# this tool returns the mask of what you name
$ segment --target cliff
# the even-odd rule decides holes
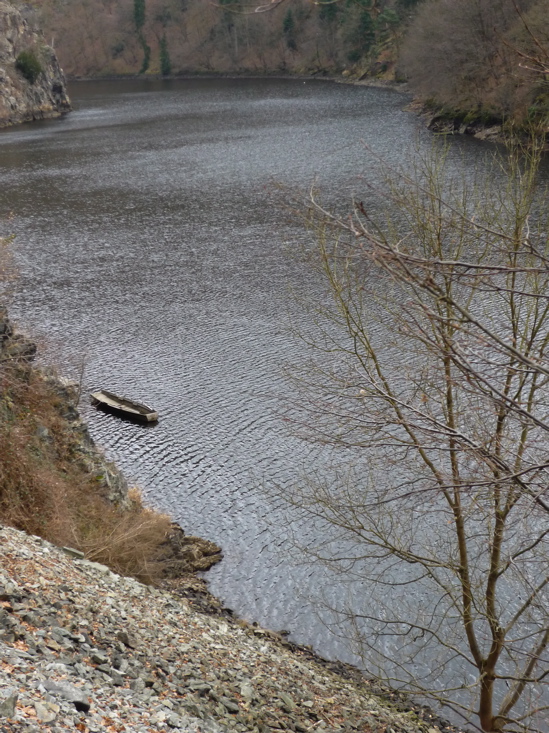
[[[19,11],[8,3],[0,2],[0,127],[33,120],[57,117],[70,110],[70,101],[67,93],[65,79],[53,49],[45,44],[43,38],[36,30],[32,29]]]

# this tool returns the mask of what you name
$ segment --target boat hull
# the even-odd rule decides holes
[[[153,423],[158,421],[158,413],[148,406],[130,399],[126,397],[122,397],[106,390],[101,390],[90,394],[90,398],[92,405],[104,411],[129,420],[142,423]]]

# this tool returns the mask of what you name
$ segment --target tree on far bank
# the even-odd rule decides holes
[[[167,39],[165,33],[160,41],[159,49],[160,53],[160,69],[162,76],[167,76],[171,75],[172,71],[171,61],[168,48],[168,44]]]

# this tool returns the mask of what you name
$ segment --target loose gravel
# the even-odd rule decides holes
[[[143,585],[131,578],[118,576],[104,566],[74,557],[41,539],[4,527],[0,528],[0,732],[22,733],[79,731],[83,733],[143,733],[181,731],[209,733],[291,731],[387,733],[440,733],[441,729],[426,711],[396,709],[373,693],[369,682],[347,679],[296,649],[291,649],[268,632],[245,624],[197,612],[184,600],[168,592]]]

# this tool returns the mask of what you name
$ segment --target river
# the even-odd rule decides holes
[[[287,329],[293,319],[305,330],[308,322],[289,292],[315,297],[315,278],[289,252],[308,236],[272,199],[276,182],[303,189],[315,181],[331,202],[344,204],[354,192],[360,193],[369,165],[364,143],[390,162],[399,163],[408,149],[431,146],[431,138],[413,115],[403,110],[407,98],[392,91],[320,81],[273,79],[196,79],[171,81],[101,81],[73,83],[70,89],[75,111],[63,119],[22,126],[0,132],[1,203],[2,229],[16,234],[15,251],[19,272],[11,314],[43,338],[47,355],[75,377],[84,366],[84,392],[103,386],[144,400],[158,410],[162,419],[153,429],[135,426],[81,405],[94,438],[141,488],[148,503],[171,513],[186,531],[209,538],[222,545],[226,559],[207,574],[211,591],[242,616],[272,629],[288,629],[294,641],[313,645],[322,655],[356,661],[343,642],[326,627],[310,600],[327,581],[322,568],[301,565],[288,555],[292,530],[303,542],[314,529],[299,523],[289,528],[278,503],[267,498],[263,487],[290,485],[323,460],[321,449],[299,440],[279,416],[281,395],[292,398],[283,375],[283,365],[302,359],[304,347]],[[475,141],[459,141],[457,147],[472,160],[483,147]]]

